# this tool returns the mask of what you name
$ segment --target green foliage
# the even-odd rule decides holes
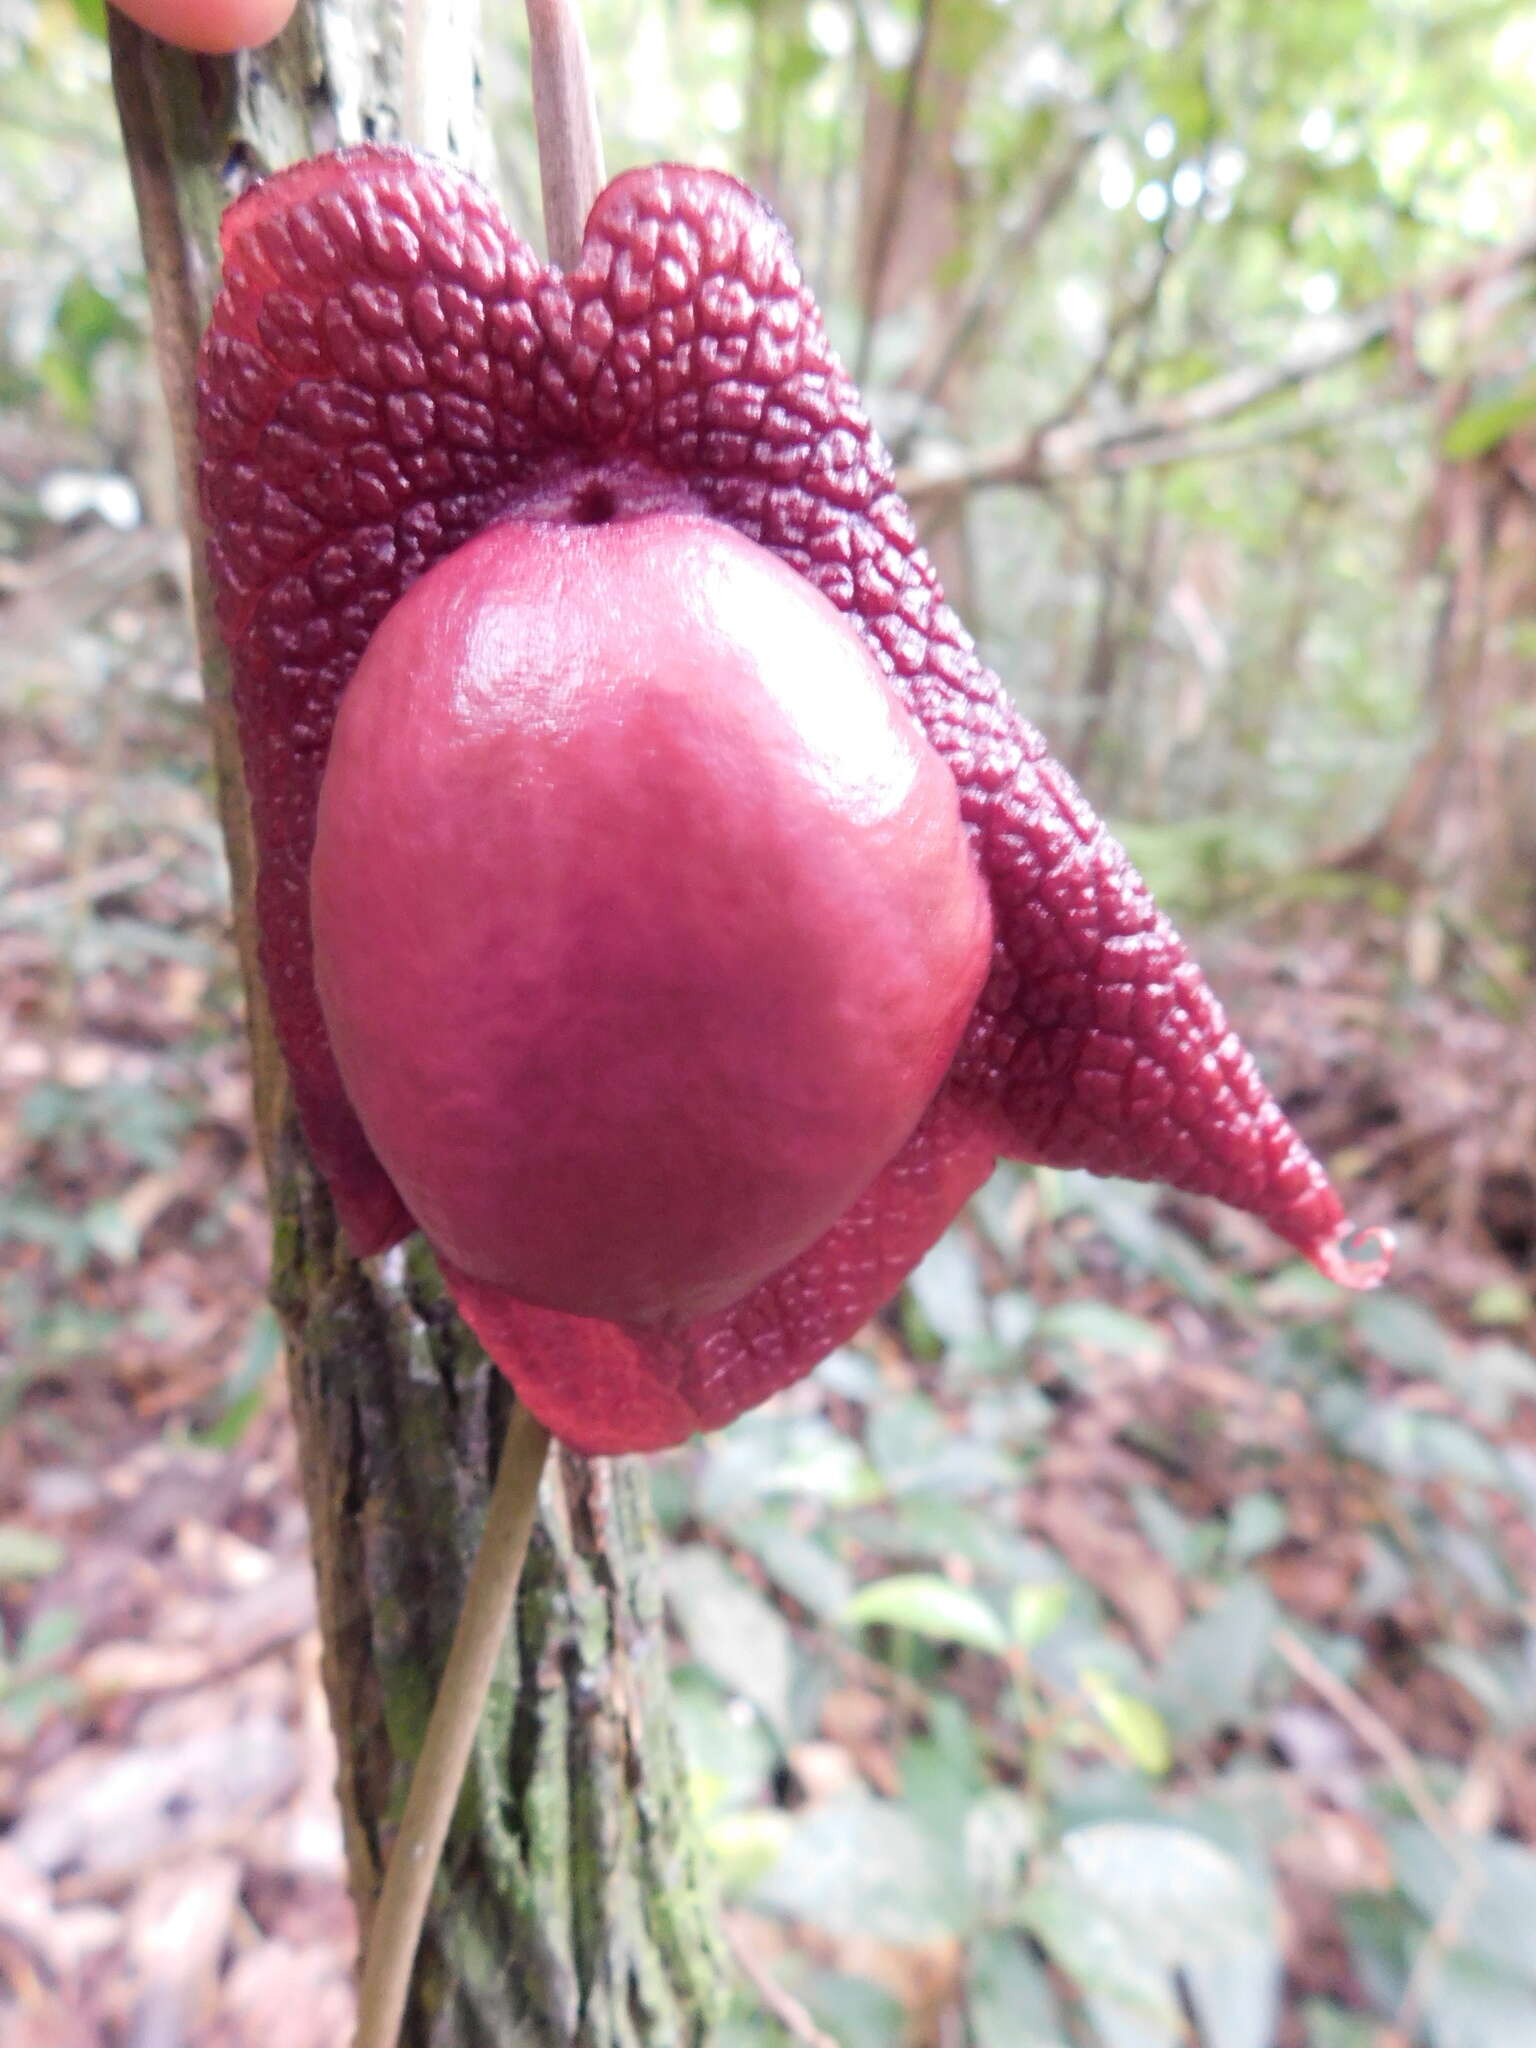
[[[694,1658],[723,1685],[755,1706],[772,1732],[783,1738],[789,1726],[789,1688],[792,1656],[789,1632],[784,1620],[714,1552],[701,1546],[681,1546],[669,1550],[664,1569],[667,1594]]]
[[[77,271],[66,281],[54,305],[50,342],[37,359],[36,372],[45,389],[57,400],[64,415],[77,424],[90,423],[99,359],[109,344],[131,340],[137,331],[117,300],[107,295],[87,276]]]
[[[1154,1655],[1127,1633],[1114,1577],[1092,1583],[1053,1545],[1021,1531],[1016,1510],[1051,1470],[1050,1429],[998,1430],[998,1383],[1031,1371],[1052,1386],[1046,1416],[1103,1401],[1107,1388],[1169,1382],[1169,1304],[1193,1275],[1184,1309],[1230,1332],[1239,1295],[1214,1286],[1196,1246],[1149,1208],[1144,1191],[1040,1174],[1058,1270],[1020,1318],[1017,1280],[977,1263],[994,1206],[1018,1203],[1021,1176],[1004,1175],[915,1276],[903,1318],[912,1364],[851,1346],[805,1389],[662,1466],[669,1518],[689,1532],[673,1612],[689,1651],[677,1688],[700,1807],[729,1897],[831,1943],[959,1946],[970,2040],[1035,2048],[1274,2048],[1287,1965],[1276,1902],[1285,1846],[1299,1827],[1297,1782],[1269,1736],[1279,1710],[1319,1718],[1278,1644],[1296,1638],[1351,1684],[1360,1683],[1361,1647],[1286,1608],[1265,1567],[1293,1550],[1291,1487],[1270,1450],[1212,1437],[1203,1458],[1226,1503],[1193,1513],[1161,1484],[1130,1485],[1098,1506],[1176,1577],[1184,1618]],[[1389,1293],[1348,1302],[1299,1288],[1289,1309],[1280,1290],[1241,1341],[1258,1372],[1309,1418],[1293,1450],[1372,1507],[1360,1609],[1390,1611],[1410,1588],[1440,1588],[1442,1627],[1419,1648],[1509,1740],[1529,1730],[1529,1625],[1497,1503],[1536,1497],[1536,1464],[1499,1440],[1517,1403],[1536,1399],[1536,1362],[1505,1341],[1462,1337],[1419,1301]],[[1361,2048],[1399,2010],[1418,1962],[1424,2048],[1520,2048],[1536,2021],[1530,1942],[1536,1857],[1514,1841],[1451,1830],[1452,1850],[1405,1811],[1394,1771],[1368,1776],[1346,1776],[1392,1883],[1345,1899],[1346,1922],[1372,2016],[1320,1999],[1306,2007],[1309,2048]],[[792,1986],[833,2040],[857,2048],[893,2039],[891,2009],[818,1971],[795,1968]],[[785,1801],[784,1786],[828,1748],[872,1743],[880,1766]],[[1110,1244],[1133,1276],[1139,1312],[1078,1290]],[[1446,1798],[1453,1782],[1428,1758],[1420,1766]],[[999,1324],[1019,1330],[1001,1358]]]
[[[80,1632],[80,1614],[68,1605],[45,1605],[11,1638],[0,1637],[0,1740],[24,1745],[50,1715],[74,1702],[78,1690],[63,1665]]]
[[[145,341],[142,272],[126,180],[121,175],[107,76],[104,9],[99,0],[77,0],[77,10],[46,4],[16,8],[0,29],[0,258],[0,406],[36,406],[54,425],[120,436],[135,404],[130,386]]]
[[[847,1604],[841,1617],[847,1624],[860,1627],[880,1625],[903,1630],[936,1642],[958,1644],[1000,1655],[1008,1642],[1003,1626],[989,1606],[968,1591],[937,1575],[914,1573],[893,1576],[868,1583]]]
[[[1488,454],[1536,416],[1536,382],[1527,377],[1471,402],[1452,420],[1441,439],[1442,452],[1451,460],[1472,460]]]

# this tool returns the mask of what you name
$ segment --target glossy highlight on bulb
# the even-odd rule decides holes
[[[992,916],[960,821],[957,789],[859,637],[812,586],[726,526],[695,514],[656,513],[595,523],[500,521],[419,579],[378,628],[343,699],[322,790],[310,890],[320,1004],[348,1097],[408,1209],[441,1254],[480,1281],[545,1307],[659,1327],[728,1307],[818,1239],[909,1137],[948,1070],[989,964]]]

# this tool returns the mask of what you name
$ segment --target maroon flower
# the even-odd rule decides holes
[[[781,226],[743,186],[716,172],[662,165],[618,177],[593,207],[579,267],[565,276],[542,266],[470,179],[403,150],[366,147],[297,166],[254,189],[225,218],[225,279],[199,363],[203,507],[259,848],[258,908],[264,973],[307,1136],[357,1252],[380,1252],[415,1226],[344,1088],[316,987],[309,879],[322,783],[341,697],[384,616],[423,573],[492,525],[674,515],[719,522],[797,571],[852,625],[949,772],[992,910],[992,963],[947,1073],[915,1127],[828,1229],[725,1307],[625,1323],[536,1306],[443,1260],[459,1306],[527,1404],[561,1438],[590,1451],[652,1449],[725,1422],[807,1371],[879,1306],[1002,1155],[1172,1184],[1255,1213],[1331,1277],[1355,1288],[1379,1282],[1391,1257],[1386,1233],[1352,1233],[1325,1175],[1286,1122],[1169,923],[1037,733],[1019,717],[943,599],[855,390],[834,358]]]

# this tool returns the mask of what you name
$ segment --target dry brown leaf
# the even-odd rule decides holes
[[[1184,1622],[1184,1603],[1177,1578],[1137,1530],[1119,1518],[1126,1512],[1120,1502],[1106,1495],[1057,1485],[1032,1498],[1028,1506],[1029,1524],[1057,1548],[1071,1567],[1123,1616],[1151,1660],[1159,1661]]]
[[[1336,1895],[1391,1892],[1395,1879],[1391,1854],[1377,1830],[1361,1814],[1321,1809],[1309,1812],[1296,1830],[1277,1845],[1276,1856],[1280,1867],[1294,1879]]]
[[[152,1873],[135,1894],[125,1917],[124,1948],[134,1975],[138,2001],[173,2013],[189,2028],[201,2025],[211,2014],[217,1998],[219,1972],[232,1929],[243,1877],[242,1861],[233,1854],[200,1856]]]

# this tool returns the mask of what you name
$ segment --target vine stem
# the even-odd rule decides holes
[[[396,2048],[425,1915],[486,1698],[514,1611],[549,1444],[549,1433],[521,1406],[513,1413],[459,1619],[370,1929],[361,1984],[355,2048]],[[575,0],[527,0],[532,90],[548,253],[553,263],[567,270],[579,261],[585,219],[605,179],[587,44]],[[431,126],[426,81],[430,69],[424,0],[407,0],[407,131],[420,143]]]
[[[587,44],[575,0],[525,0],[530,37],[532,91],[548,257],[553,264],[568,271],[579,261],[586,218],[606,179]]]
[[[520,1406],[509,1424],[475,1560],[369,1933],[360,1993],[356,2048],[395,2048],[427,1906],[485,1701],[511,1621],[530,1538],[549,1441],[548,1431]]]

